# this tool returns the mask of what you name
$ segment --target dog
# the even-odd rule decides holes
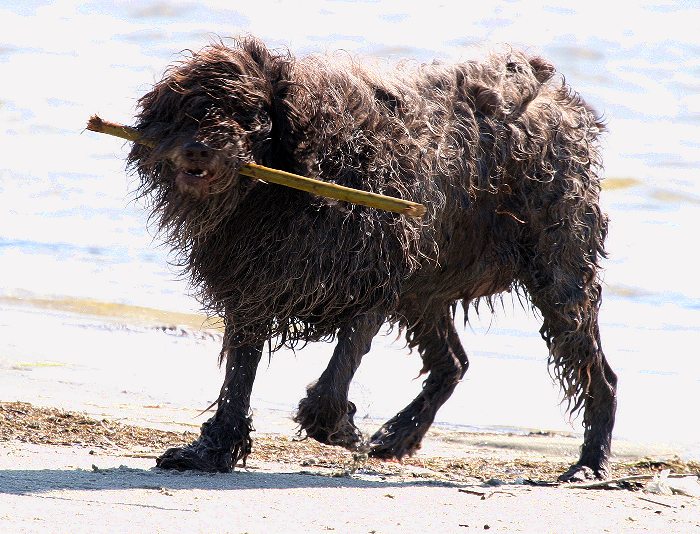
[[[579,460],[559,478],[565,481],[607,477],[616,405],[616,376],[603,355],[598,324],[601,289],[599,274],[609,220],[598,204],[602,169],[599,139],[606,126],[546,60],[512,51],[461,63],[402,64],[393,69],[365,65],[357,59],[328,56],[293,57],[291,53],[272,50],[251,36],[230,43],[215,42],[169,68],[161,81],[139,100],[136,130],[154,146],[134,145],[128,157],[129,168],[140,177],[139,191],[207,312],[222,317],[225,325],[220,361],[226,371],[214,416],[202,425],[200,438],[188,446],[168,449],[156,462],[162,468],[228,472],[252,452],[250,395],[261,354],[318,340],[337,341],[327,368],[299,403],[295,419],[303,433],[323,443],[364,450],[374,458],[397,459],[415,453],[440,408],[464,376],[470,363],[453,324],[457,306],[492,305],[507,291],[524,298],[543,316],[541,334],[549,350],[549,364],[572,414],[583,412],[584,439]],[[355,406],[348,398],[349,383],[376,334],[385,322],[397,327],[420,355],[425,379],[421,393],[366,441],[353,422]],[[330,182],[423,203],[428,211],[423,220],[326,199],[240,175],[241,165],[252,162]]]

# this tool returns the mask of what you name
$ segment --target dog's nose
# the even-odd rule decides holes
[[[186,159],[192,164],[205,164],[209,162],[213,153],[212,149],[203,143],[196,141],[191,141],[182,146],[182,153]]]

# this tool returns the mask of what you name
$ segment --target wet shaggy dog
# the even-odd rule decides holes
[[[187,447],[169,449],[156,462],[162,468],[228,471],[251,452],[250,394],[262,352],[318,340],[337,340],[327,368],[299,404],[295,420],[307,435],[323,443],[364,450],[376,458],[399,458],[415,453],[438,411],[467,371],[468,361],[453,322],[457,305],[492,304],[504,291],[527,297],[544,319],[540,332],[548,347],[550,364],[572,413],[583,411],[584,440],[579,461],[561,476],[562,481],[606,476],[616,404],[616,377],[602,353],[598,324],[601,289],[598,274],[608,222],[599,205],[601,161],[597,142],[604,125],[545,60],[514,52],[492,55],[483,62],[406,64],[385,72],[345,57],[292,57],[289,53],[272,51],[251,37],[230,45],[213,44],[175,64],[141,101],[136,128],[155,148],[135,144],[129,156],[130,166],[141,178],[141,193],[150,200],[153,214],[207,311],[224,318],[225,330],[220,360],[226,371],[214,416],[202,425],[200,437]],[[366,441],[353,422],[355,407],[348,399],[349,382],[382,324],[397,326],[422,358],[423,391]],[[329,200],[239,175],[239,168],[248,161],[352,187],[422,202],[428,210],[423,220]]]

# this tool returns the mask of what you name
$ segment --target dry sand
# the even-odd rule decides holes
[[[131,426],[55,409],[38,408],[26,403],[2,403],[0,411],[0,532],[330,532],[386,533],[391,532],[588,532],[700,532],[700,499],[681,495],[644,494],[636,483],[617,490],[576,489],[568,485],[532,486],[533,481],[552,480],[568,459],[558,456],[557,450],[568,450],[577,439],[560,435],[519,436],[432,432],[422,453],[404,463],[369,461],[338,449],[277,435],[259,435],[247,466],[229,474],[178,473],[155,469],[153,459],[165,445],[189,440],[193,435]],[[615,476],[652,473],[664,467],[700,474],[698,463],[634,461],[634,448],[623,449],[615,461]],[[455,455],[454,444],[459,444],[460,456]]]

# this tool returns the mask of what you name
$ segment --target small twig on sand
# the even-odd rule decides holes
[[[420,219],[426,212],[425,206],[421,204],[375,193],[363,191],[319,180],[304,177],[291,173],[266,167],[252,163],[247,163],[239,170],[240,174],[261,180],[292,188],[301,190],[324,197],[388,211],[400,213]],[[143,138],[136,129],[123,125],[104,120],[96,115],[92,115],[87,124],[88,130],[118,137],[150,147],[154,147],[155,143],[151,140]]]
[[[515,494],[511,492],[500,490],[485,491],[473,490],[466,488],[459,488],[458,491],[464,493],[472,495],[480,496],[481,500],[485,500],[491,497],[495,494],[502,494],[511,496],[515,496]]]
[[[583,484],[573,484],[564,486],[573,489],[592,489],[603,488],[612,484],[625,483],[623,482],[642,481],[654,479],[655,474],[644,474],[640,475],[634,475],[589,483]],[[679,478],[691,476],[698,476],[692,473],[681,474],[675,473],[677,474],[669,474],[667,478]]]
[[[465,493],[478,496],[483,497],[485,496],[487,492],[482,491],[478,490],[474,490],[466,488],[460,488],[459,487],[458,492]]]
[[[676,506],[658,501],[645,497],[641,496],[637,497],[641,500],[652,503],[658,505],[667,507],[672,508],[677,508],[677,506]]]
[[[652,479],[653,475],[632,475],[629,476],[606,480],[582,484],[574,483],[570,485],[564,486],[571,489],[593,489],[604,488],[611,485],[626,482],[648,480]]]

